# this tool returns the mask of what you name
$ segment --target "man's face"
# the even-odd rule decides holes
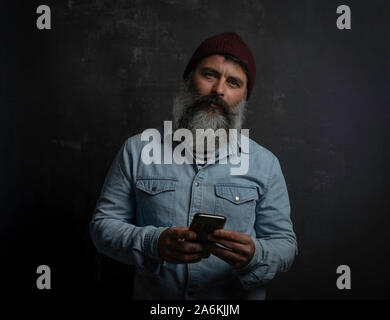
[[[212,95],[216,95],[229,106],[230,110],[234,110],[235,106],[242,100],[245,94],[247,85],[247,79],[242,67],[233,61],[224,58],[223,56],[215,54],[204,58],[197,66],[194,70],[190,83],[191,89],[201,96]],[[210,117],[214,114],[218,113],[218,106],[212,103],[208,111]]]
[[[240,65],[233,61],[226,59],[220,55],[213,55],[203,59],[191,73],[185,82],[185,86],[176,97],[173,106],[173,116],[175,128],[186,128],[195,133],[196,129],[213,129],[214,131],[220,129],[235,129],[240,130],[244,118],[246,102],[247,80],[245,73]]]

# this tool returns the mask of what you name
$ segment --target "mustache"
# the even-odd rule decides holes
[[[222,118],[224,118],[229,127],[233,123],[233,119],[236,115],[236,113],[232,111],[228,104],[224,101],[217,95],[213,94],[202,96],[196,94],[192,94],[193,101],[186,109],[179,122],[180,127],[187,128],[195,115],[202,112],[215,108],[210,105],[213,104],[220,108]]]
[[[196,97],[194,103],[190,106],[188,107],[187,112],[191,114],[193,114],[199,111],[213,109],[214,107],[210,106],[213,104],[220,108],[221,111],[223,116],[228,117],[232,117],[237,115],[224,100],[217,95],[215,94],[211,94],[209,95],[208,95]]]

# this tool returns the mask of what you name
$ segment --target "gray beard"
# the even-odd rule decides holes
[[[242,127],[243,122],[245,118],[246,94],[243,98],[234,108],[234,114],[229,120],[222,114],[209,115],[206,110],[201,110],[195,113],[186,123],[185,128],[190,130],[194,134],[196,129],[211,129],[215,131],[219,129],[229,130],[227,129],[236,129],[239,131]],[[189,107],[193,105],[200,96],[189,91],[188,87],[185,84],[174,99],[172,112],[173,118],[173,128],[176,130],[183,127],[182,120],[186,113]]]
[[[202,136],[203,141],[199,141],[196,138],[196,129],[212,129],[215,133],[218,129],[222,129],[226,131],[227,137],[229,137],[229,129],[236,129],[238,133],[241,129],[245,118],[246,104],[246,93],[242,100],[234,106],[233,110],[228,118],[222,113],[213,114],[211,115],[207,113],[207,110],[199,110],[189,118],[187,114],[189,108],[196,102],[200,95],[194,93],[189,90],[188,85],[185,84],[180,90],[177,96],[174,98],[172,114],[173,118],[173,129],[176,130],[182,128],[188,129],[192,132],[193,140],[194,142],[192,148],[193,153],[196,153],[196,146],[203,145],[205,153],[201,155],[198,152],[197,157],[203,157],[208,158],[216,149],[227,147],[220,144],[217,136],[214,145],[207,146],[206,137]],[[186,121],[182,120],[186,117]]]

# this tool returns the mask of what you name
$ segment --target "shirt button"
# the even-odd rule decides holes
[[[237,196],[235,198],[236,201],[239,201],[240,198]]]
[[[195,186],[198,187],[200,185],[199,182],[195,182]]]

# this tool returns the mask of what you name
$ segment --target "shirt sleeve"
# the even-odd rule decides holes
[[[287,188],[278,158],[274,157],[271,172],[265,192],[256,205],[256,220],[255,224],[256,236],[253,240],[255,245],[255,253],[248,265],[241,269],[237,270],[240,281],[244,288],[250,288],[262,286],[275,277],[278,272],[286,272],[291,266],[298,252],[296,237],[293,230],[292,222],[290,218],[290,206]]]
[[[150,226],[139,227],[134,225],[136,212],[136,200],[132,173],[132,161],[128,151],[127,144],[127,140],[116,156],[108,172],[90,224],[90,232],[93,243],[98,251],[122,263],[134,265],[146,271],[151,268],[155,268],[162,261],[158,254],[157,245],[158,237],[165,228]]]

